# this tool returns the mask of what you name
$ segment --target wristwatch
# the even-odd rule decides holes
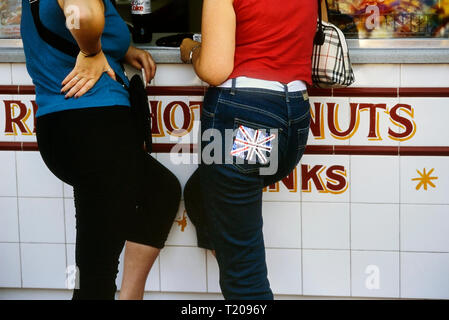
[[[193,54],[195,50],[201,47],[201,44],[199,44],[193,47],[192,48],[190,51],[189,60],[190,63],[192,63]]]

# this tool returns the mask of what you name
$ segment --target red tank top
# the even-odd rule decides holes
[[[234,7],[236,15],[236,43],[234,63],[234,69],[229,79],[241,76],[287,83],[296,80],[303,80],[311,85],[311,61],[313,46],[313,40],[317,26],[317,0],[234,0]]]

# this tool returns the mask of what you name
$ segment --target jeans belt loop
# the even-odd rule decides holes
[[[289,96],[289,92],[288,85],[284,84],[284,88],[286,97],[286,102],[290,102]]]
[[[232,81],[232,85],[230,94],[233,95],[235,95],[236,87],[236,78],[233,78]]]

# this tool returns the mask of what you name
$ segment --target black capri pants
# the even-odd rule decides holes
[[[117,288],[115,282],[118,271],[119,257],[126,240],[148,245],[158,248],[163,247],[177,212],[181,195],[181,188],[177,179],[172,173],[143,150],[141,141],[136,138],[136,129],[135,120],[130,108],[125,106],[87,108],[57,112],[37,118],[37,141],[42,158],[52,173],[60,179],[74,188],[74,197],[76,212],[76,248],[75,257],[78,270],[78,285],[73,294],[73,300],[100,299],[113,299]]]

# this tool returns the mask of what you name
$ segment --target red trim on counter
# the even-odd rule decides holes
[[[327,145],[308,145],[305,150],[304,154],[315,155],[327,154],[328,155],[355,155],[378,156],[383,156],[387,155],[394,156],[449,156],[449,147],[439,146],[404,146],[400,147],[392,146],[375,146]],[[180,153],[187,151],[190,153],[197,153],[197,145],[191,144],[185,144],[155,143],[153,145],[153,152],[158,153],[170,153],[174,147],[178,148]],[[0,151],[38,151],[38,146],[36,142],[9,142],[5,141],[0,143]]]
[[[402,97],[449,97],[449,87],[431,87],[427,88],[423,87],[393,88],[384,88],[356,87],[333,89],[325,89],[310,87],[308,89],[309,96],[316,97]],[[148,96],[203,96],[207,90],[207,86],[151,86],[146,89]],[[25,94],[35,95],[35,90],[34,86],[28,85],[0,85],[0,94],[8,94],[12,95]]]

